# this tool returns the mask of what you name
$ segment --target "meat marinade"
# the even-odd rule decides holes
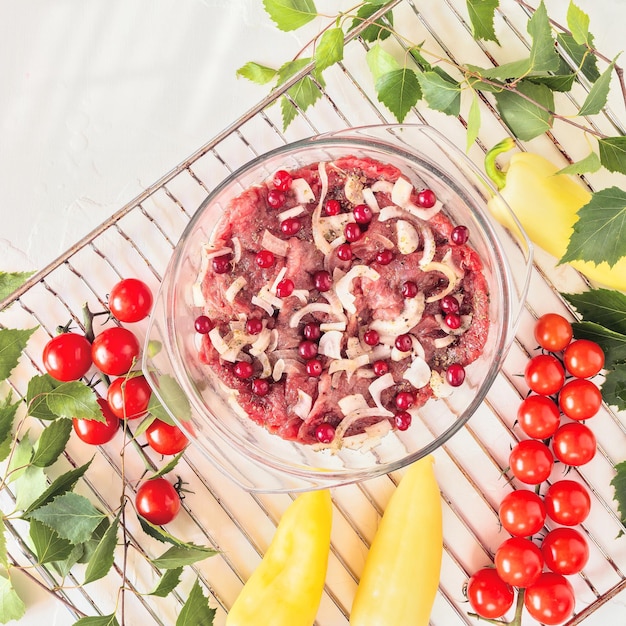
[[[397,167],[368,158],[346,157],[331,161],[311,164],[294,171],[279,170],[274,177],[235,196],[202,252],[202,267],[194,288],[195,303],[212,322],[203,329],[200,357],[237,396],[237,401],[251,419],[283,439],[340,447],[353,435],[388,428],[407,429],[415,409],[463,382],[464,368],[482,353],[489,329],[487,286],[479,256],[469,244],[467,228],[451,224],[431,190],[416,189]]]

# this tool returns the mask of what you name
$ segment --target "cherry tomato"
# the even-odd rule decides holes
[[[585,339],[580,339],[571,343],[566,349],[563,355],[564,364],[568,372],[574,376],[580,378],[589,378],[599,373],[604,366],[605,356],[601,347],[595,342]]]
[[[600,409],[602,402],[602,395],[599,387],[591,381],[583,378],[576,378],[567,382],[562,388],[559,394],[559,405],[563,413],[570,418],[574,420],[584,420],[593,417]]]
[[[180,497],[174,486],[164,478],[160,477],[145,482],[140,486],[136,494],[135,502],[137,513],[142,517],[153,524],[158,525],[166,524],[172,521],[177,515],[180,509],[181,505]]]
[[[140,345],[136,337],[130,330],[120,327],[113,327],[103,330],[93,341],[91,352],[93,362],[99,370],[105,374],[119,376],[128,373],[137,360],[140,350]]]
[[[466,591],[467,598],[472,608],[479,616],[490,619],[501,618],[511,607],[514,600],[514,592],[511,586],[503,581],[494,568],[488,567],[478,571],[471,576],[467,584]]]
[[[550,531],[542,540],[541,549],[546,566],[555,573],[566,575],[578,574],[585,566],[589,557],[589,549],[586,538],[575,529],[566,527],[559,527]]]
[[[130,375],[117,378],[112,382],[107,391],[107,401],[113,413],[120,419],[125,419],[130,420],[139,418],[145,415],[148,409],[150,399],[152,391],[149,384],[143,375]]]
[[[521,441],[512,449],[509,458],[509,466],[511,471],[516,478],[522,482],[528,484],[538,484],[546,480],[549,476],[552,470],[554,461],[553,456],[549,448],[541,441],[532,439]]]
[[[544,561],[540,550],[530,539],[519,537],[512,537],[502,542],[496,551],[494,561],[498,574],[503,581],[513,586],[520,587],[526,587],[534,582],[542,572]]]
[[[48,374],[57,380],[64,382],[77,380],[86,374],[92,364],[92,346],[84,335],[68,332],[59,334],[48,341],[43,350],[43,365]]]
[[[153,301],[153,296],[151,291],[147,284],[140,280],[135,278],[128,278],[120,281],[113,287],[109,295],[108,302],[110,311],[120,322],[136,322],[141,320],[148,316],[152,307]]]
[[[509,493],[503,499],[500,504],[499,513],[500,520],[504,529],[508,531],[511,535],[526,537],[536,534],[542,529],[546,518],[546,513],[543,501],[535,492],[525,489],[520,489]]]
[[[551,485],[544,496],[544,503],[548,517],[555,522],[564,526],[574,526],[583,522],[589,514],[591,506],[591,501],[587,489],[581,484],[575,481],[565,479],[556,482]]]
[[[185,448],[188,442],[188,438],[185,435],[177,426],[168,424],[160,420],[155,419],[146,430],[146,437],[149,445],[157,452],[164,455],[168,455],[177,454]]]
[[[561,624],[573,614],[575,606],[575,597],[573,587],[565,577],[560,574],[549,572],[543,572],[536,581],[525,590],[524,604],[529,614],[538,621],[549,626]]]
[[[97,401],[105,418],[105,422],[94,420],[73,418],[73,428],[78,437],[84,442],[91,445],[101,445],[111,440],[115,435],[119,429],[119,421],[118,417],[114,415],[106,401],[102,398],[98,398]]]
[[[552,355],[548,354],[541,354],[530,359],[526,366],[524,375],[526,383],[531,390],[538,394],[548,396],[557,393],[561,388],[565,381],[565,376],[563,367],[558,359]]]
[[[558,352],[565,349],[571,341],[573,336],[573,331],[571,323],[561,315],[554,313],[548,313],[541,316],[535,324],[534,331],[535,338],[539,345],[546,350],[553,352]]]
[[[527,436],[537,439],[548,439],[554,434],[560,423],[560,414],[559,409],[555,402],[549,397],[541,395],[529,395],[519,405],[517,413],[517,419],[521,428]]]
[[[563,463],[569,466],[581,466],[592,460],[595,455],[597,446],[595,434],[584,424],[577,422],[565,424],[558,429],[554,435],[552,441],[552,449],[555,457]]]

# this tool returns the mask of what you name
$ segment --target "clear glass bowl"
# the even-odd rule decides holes
[[[248,163],[213,190],[189,223],[172,256],[151,316],[142,367],[157,396],[173,420],[188,431],[193,445],[197,446],[211,463],[246,490],[276,492],[317,489],[358,481],[393,471],[429,453],[453,436],[475,412],[495,379],[514,336],[517,320],[527,291],[532,261],[532,248],[521,227],[512,232],[501,227],[491,216],[485,204],[496,192],[466,156],[431,127],[417,125],[364,127],[318,136],[281,147]],[[198,276],[202,247],[225,211],[229,200],[250,186],[259,183],[279,169],[294,169],[303,165],[350,155],[365,156],[396,166],[417,185],[433,188],[452,222],[470,227],[472,245],[482,258],[490,293],[490,331],[483,354],[467,368],[465,383],[446,399],[429,400],[407,431],[390,431],[371,449],[318,450],[309,445],[286,441],[253,423],[221,390],[214,373],[199,360],[194,320],[200,312],[193,304],[192,287]]]

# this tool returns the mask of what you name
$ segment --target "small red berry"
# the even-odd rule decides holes
[[[194,327],[196,331],[200,334],[207,334],[213,329],[214,325],[210,318],[205,315],[200,315],[195,319],[194,323]]]
[[[286,198],[285,193],[277,189],[272,189],[268,191],[267,198],[267,202],[269,206],[275,209],[282,207],[285,202]]]
[[[320,360],[316,359],[312,359],[306,362],[306,371],[309,376],[318,377],[322,374],[323,366]]]
[[[246,379],[251,377],[253,373],[253,367],[251,363],[244,361],[242,361],[235,364],[233,368],[233,372],[236,377],[240,379]]]
[[[405,281],[402,286],[402,294],[404,298],[412,298],[418,295],[418,288],[417,284],[413,281]]]
[[[271,251],[267,250],[260,250],[255,257],[255,261],[257,265],[261,268],[268,268],[273,266],[275,262],[275,256]]]
[[[415,401],[415,397],[413,393],[405,391],[402,391],[397,394],[395,398],[395,403],[397,408],[403,411],[410,409],[413,405]]]
[[[230,271],[231,267],[231,260],[232,258],[230,254],[224,254],[213,258],[212,263],[213,271],[217,274],[224,274]]]
[[[363,336],[363,339],[366,344],[370,346],[374,346],[378,344],[380,340],[379,333],[375,330],[372,329],[365,332]]]
[[[324,212],[326,216],[331,216],[338,215],[341,210],[341,206],[338,200],[334,199],[329,199],[325,204],[324,208]]]
[[[332,286],[332,276],[328,271],[324,270],[316,271],[313,277],[314,285],[317,290],[321,292],[326,292],[330,290]]]
[[[463,225],[459,225],[454,228],[451,233],[450,238],[452,242],[456,245],[463,245],[468,241],[469,237],[469,229]]]
[[[344,232],[345,237],[348,242],[354,242],[360,239],[362,235],[362,232],[360,226],[353,222],[351,222],[345,225]]]
[[[445,376],[447,381],[451,386],[456,387],[462,385],[465,379],[465,370],[462,365],[454,363],[449,366],[445,372]]]
[[[272,182],[275,188],[281,191],[286,191],[291,187],[292,181],[292,177],[290,173],[285,170],[278,170],[274,175]]]
[[[387,362],[383,360],[378,360],[373,362],[372,367],[375,374],[380,377],[388,373],[389,371],[389,366]]]
[[[460,328],[461,324],[461,320],[460,316],[456,313],[448,313],[444,319],[446,326],[453,330]]]
[[[252,335],[256,335],[260,333],[263,329],[263,323],[261,319],[257,318],[250,318],[246,323],[246,330],[248,334]]]
[[[403,352],[407,352],[411,350],[413,344],[411,336],[408,334],[403,334],[396,337],[395,342],[395,346],[399,351]]]
[[[353,257],[353,253],[351,247],[347,242],[338,246],[336,250],[337,257],[343,261],[350,261]]]
[[[315,435],[318,441],[322,443],[330,443],[333,441],[335,434],[335,429],[330,423],[324,422],[318,425],[315,431]]]
[[[411,424],[412,418],[411,414],[406,411],[401,411],[396,413],[394,417],[394,422],[398,430],[403,431],[407,430]]]
[[[441,310],[445,313],[458,313],[460,309],[459,301],[452,295],[448,294],[440,300],[440,306]]]
[[[417,201],[418,206],[425,208],[430,208],[434,206],[437,199],[435,194],[432,190],[427,188],[422,190],[418,192]]]
[[[298,352],[301,357],[306,360],[312,359],[317,356],[318,351],[318,347],[316,343],[308,340],[303,340],[298,346]]]
[[[293,281],[290,279],[284,279],[280,281],[276,287],[276,295],[280,298],[285,298],[289,296],[293,293],[295,287]]]
[[[265,396],[269,391],[270,386],[268,381],[264,379],[254,379],[251,384],[252,392],[259,396]]]
[[[308,322],[303,328],[303,335],[307,340],[314,341],[318,340],[321,336],[321,332],[319,324],[312,322]]]
[[[286,236],[295,236],[301,229],[302,225],[300,221],[297,217],[290,217],[281,222],[280,228],[282,233]]]
[[[353,210],[354,220],[359,224],[368,224],[372,221],[373,213],[369,206],[365,204],[360,204],[355,206]]]
[[[394,253],[390,250],[384,250],[377,253],[376,258],[376,262],[382,265],[387,265],[391,263],[394,258]]]

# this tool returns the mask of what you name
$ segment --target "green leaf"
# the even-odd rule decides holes
[[[163,466],[149,478],[152,479],[160,477],[168,473],[174,469],[184,454],[184,450],[183,450],[171,459],[167,464]]]
[[[6,530],[4,520],[0,515],[0,563],[6,570],[9,567],[7,549],[7,545],[5,531]]]
[[[618,510],[622,523],[626,525],[626,461],[618,463],[615,468],[617,473],[610,483],[614,490],[614,499],[618,505]]]
[[[181,580],[181,576],[183,571],[183,567],[174,568],[166,570],[155,589],[148,595],[153,595],[159,597],[165,597],[174,590]]]
[[[598,171],[600,169],[601,165],[600,159],[597,153],[592,151],[586,157],[563,168],[556,173],[562,174],[575,175]]]
[[[17,364],[22,352],[26,346],[29,339],[37,328],[22,330],[5,328],[7,329],[0,329],[0,381],[6,380],[9,376]]]
[[[33,275],[33,272],[17,272],[9,273],[0,271],[0,301],[4,300],[20,287],[29,277]]]
[[[89,539],[81,545],[82,550],[76,561],[82,563],[88,563],[98,547],[110,525],[109,519],[105,517],[96,528]]]
[[[565,293],[561,294],[576,310],[583,320],[595,323],[605,327],[614,332],[626,335],[626,294],[615,290],[599,288],[577,293]]]
[[[589,34],[589,48],[585,45],[577,43],[571,34],[559,33],[556,40],[565,53],[582,72],[589,81],[594,82],[599,78],[600,74],[598,69],[596,57],[590,52],[590,48],[593,48],[593,37]]]
[[[321,97],[321,92],[310,76],[305,76],[286,92],[291,96],[291,100],[284,95],[281,99],[281,109],[283,121],[283,130],[286,130],[289,125],[299,112],[304,112]]]
[[[10,579],[4,574],[0,573],[0,615],[2,623],[6,623],[12,620],[20,620],[25,614],[26,607],[11,583]]]
[[[499,43],[495,32],[494,25],[495,11],[499,5],[499,0],[468,0],[466,2],[474,39],[480,39]]]
[[[410,109],[417,103],[421,96],[420,84],[414,71],[406,67],[383,75],[377,80],[375,85],[378,98],[391,112],[399,122],[403,122]]]
[[[39,508],[31,513],[30,517],[48,525],[56,531],[62,538],[66,538],[74,544],[82,543],[88,540],[95,529],[105,517],[103,513],[96,509],[88,499],[83,496],[70,492],[56,497],[53,501]]]
[[[107,529],[90,559],[85,574],[84,585],[103,578],[107,574],[113,565],[114,561],[114,554],[117,543],[117,536],[119,524],[119,513]]]
[[[12,429],[19,402],[11,404],[11,395],[9,394],[0,405],[0,441],[4,442],[5,440],[10,439]]]
[[[135,439],[139,438],[157,418],[154,414],[149,414],[144,418],[142,419],[137,427],[134,431],[133,435]],[[169,422],[172,422],[171,417]]]
[[[578,112],[579,116],[598,114],[606,105],[610,89],[610,83],[615,63],[613,61],[593,85],[590,90],[583,104]]]
[[[604,138],[598,140],[600,159],[603,166],[610,171],[626,174],[626,137],[621,136]]]
[[[163,375],[158,377],[158,393],[162,398],[171,413],[175,415],[180,421],[187,421],[191,419],[191,407],[188,399],[186,395],[182,390],[178,382],[172,377],[168,375]],[[148,410],[157,418],[171,425],[175,424],[174,423],[168,411],[154,393],[151,396]]]
[[[373,21],[365,28],[361,31],[360,36],[364,41],[372,43],[384,40],[390,36],[393,25],[393,13],[390,11],[380,18]],[[379,5],[385,3],[369,3],[363,5],[359,8],[348,29],[349,32],[362,25],[364,21],[370,21],[371,16],[380,9]]]
[[[543,75],[533,75],[528,77],[528,81],[537,84],[543,85],[556,92],[570,92],[576,79],[576,74],[570,71],[568,72]]]
[[[277,72],[275,69],[253,62],[249,62],[240,67],[236,72],[236,76],[244,78],[252,82],[262,85],[267,84],[273,80],[276,76]]]
[[[560,262],[567,262],[579,259],[599,264],[605,261],[612,267],[621,257],[626,256],[626,191],[614,186],[594,192],[589,203],[580,208],[578,212],[579,219],[574,223],[574,230],[570,238],[566,252]]]
[[[289,31],[298,29],[314,19],[317,15],[317,11],[313,0],[263,0],[263,6],[270,17],[275,23],[278,28],[283,31]]]
[[[30,464],[15,482],[15,488],[14,490],[16,498],[15,507],[18,511],[24,510],[32,504],[48,487],[48,480],[43,467],[38,467]]]
[[[498,110],[507,125],[519,139],[527,141],[543,134],[551,128],[553,120],[551,112],[554,108],[554,97],[552,92],[548,87],[528,81],[521,81],[517,86],[518,93],[507,90],[494,94]]]
[[[114,614],[109,615],[101,616],[89,616],[81,618],[76,622],[75,622],[74,626],[120,626]]]
[[[160,569],[174,569],[195,563],[219,553],[212,549],[200,546],[173,546],[159,557],[152,560],[153,565]]]
[[[176,621],[176,626],[212,626],[214,622],[214,618],[216,611],[208,606],[208,600],[203,594],[197,578],[183,607]]]
[[[46,397],[46,401],[50,411],[58,417],[67,418],[90,419],[101,422],[105,421],[102,411],[97,401],[97,397],[93,389],[86,384],[80,381],[73,381],[63,383],[48,393]]]
[[[383,49],[380,45],[376,44],[370,48],[366,54],[366,61],[375,83],[383,76],[401,69],[401,66],[397,60],[389,53]]]
[[[64,538],[61,538],[55,530],[43,523],[36,520],[31,520],[29,527],[29,533],[33,543],[38,560],[41,564],[64,560],[69,556],[73,549],[71,542]]]
[[[618,367],[607,372],[606,376],[601,388],[603,400],[610,406],[615,406],[620,411],[626,410],[626,366],[622,365]]]
[[[57,417],[49,408],[47,402],[47,395],[62,383],[56,381],[47,374],[32,377],[28,383],[26,398],[28,414],[38,419],[49,421],[57,419]]]
[[[316,69],[320,72],[343,59],[344,39],[343,29],[339,28],[333,28],[324,32],[315,50],[314,59],[316,63]]]
[[[605,356],[605,368],[608,370],[619,367],[626,362],[626,335],[612,331],[595,323],[583,321],[584,322],[574,322],[573,327],[576,338],[584,338],[594,341],[600,345],[604,352]]]
[[[77,482],[85,473],[91,464],[93,457],[90,461],[83,465],[73,469],[63,474],[55,479],[44,493],[31,504],[23,513],[23,517],[28,518],[32,512],[41,507],[46,505],[58,496],[62,495],[73,489]]]
[[[567,24],[574,40],[578,44],[589,44],[589,28],[590,20],[589,16],[570,0],[567,13]]]
[[[67,419],[61,419],[53,422],[42,431],[37,443],[34,455],[31,462],[36,466],[43,467],[47,467],[53,464],[64,450],[69,439],[72,429],[72,421]]]
[[[33,447],[30,441],[27,433],[26,432],[22,438],[16,446],[14,446],[13,454],[10,460],[7,470],[8,477],[7,482],[11,483],[17,480],[25,473],[30,464],[33,452]]]
[[[53,562],[51,565],[58,574],[60,576],[64,578],[69,574],[74,566],[79,562],[80,562],[84,555],[84,544],[73,545],[71,552],[65,559]]]
[[[454,116],[458,116],[460,112],[461,90],[459,83],[444,78],[438,73],[434,71],[420,73],[417,77],[422,94],[428,105],[432,109]]]

